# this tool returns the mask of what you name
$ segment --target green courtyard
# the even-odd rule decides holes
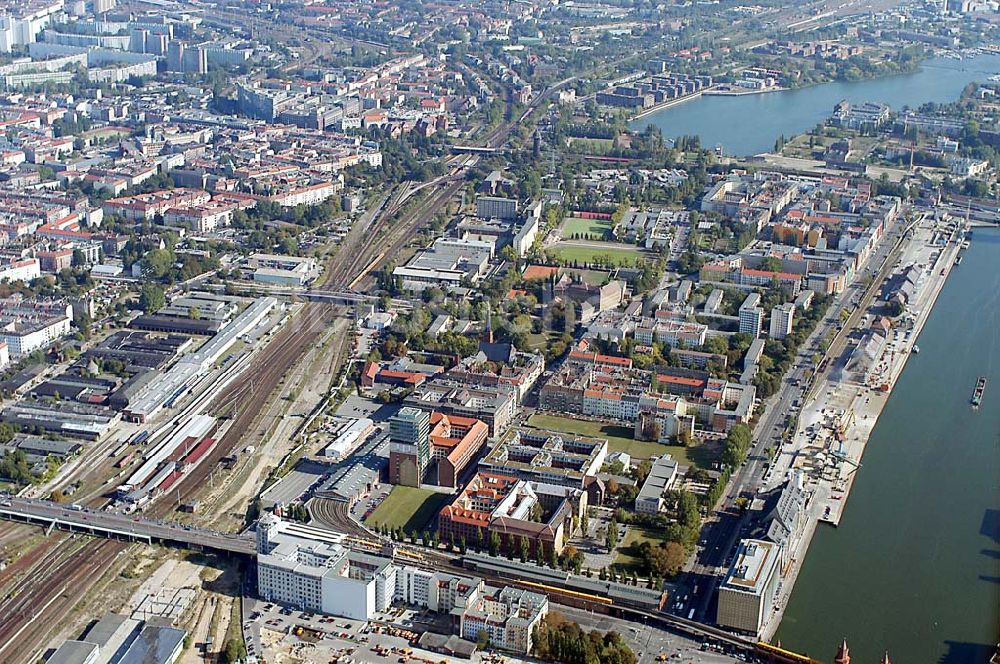
[[[639,552],[639,548],[642,543],[647,541],[654,545],[660,544],[663,540],[663,536],[652,529],[639,526],[630,526],[624,539],[617,548],[617,554],[614,560],[614,565],[623,570],[640,574],[646,574],[646,565]]]
[[[577,419],[564,416],[537,413],[528,418],[528,424],[533,427],[544,430],[590,437],[604,438],[608,440],[609,452],[625,452],[635,459],[646,459],[668,453],[681,465],[707,467],[711,462],[711,454],[709,450],[699,445],[685,446],[660,444],[655,442],[634,440],[632,427]]]
[[[448,495],[428,490],[397,485],[393,487],[389,496],[380,504],[366,521],[369,526],[387,526],[391,528],[402,528],[405,532],[421,533],[448,500]]]

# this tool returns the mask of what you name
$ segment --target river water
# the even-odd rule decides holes
[[[970,249],[949,277],[920,336],[921,353],[910,358],[874,430],[839,528],[821,524],[808,552],[777,635],[784,645],[824,661],[832,661],[840,639],[848,638],[854,663],[874,664],[887,649],[895,663],[987,663],[990,649],[1000,638],[1000,229],[976,229]],[[981,409],[971,409],[970,396],[980,374],[989,380]]]
[[[949,102],[957,100],[964,86],[972,81],[984,81],[991,75],[1000,73],[1000,55],[981,55],[963,60],[936,58],[926,61],[919,71],[908,74],[855,82],[835,82],[795,90],[738,96],[706,96],[667,108],[634,121],[629,127],[639,131],[651,124],[659,127],[665,136],[671,138],[682,135],[699,135],[704,146],[721,145],[725,153],[735,155],[750,155],[770,151],[780,135],[789,137],[807,130],[829,117],[835,105],[845,99],[853,103],[883,102],[898,110],[905,105],[915,109],[925,102]]]
[[[841,639],[847,637],[855,664],[875,664],[887,649],[895,662],[910,664],[958,664],[987,662],[989,649],[1000,639],[1000,231],[976,229],[972,245],[950,276],[919,339],[921,354],[911,357],[875,428],[839,528],[819,526],[776,635],[787,647],[831,662]],[[728,154],[746,155],[769,151],[779,135],[793,136],[824,120],[839,100],[884,102],[895,108],[956,100],[965,85],[1000,72],[1000,56],[984,55],[962,61],[940,58],[927,61],[917,73],[854,83],[833,83],[792,91],[735,97],[708,96],[663,110],[632,123],[634,130],[655,123],[667,136],[700,135],[703,145],[721,144]],[[968,402],[979,374],[989,378],[982,409],[973,412]]]

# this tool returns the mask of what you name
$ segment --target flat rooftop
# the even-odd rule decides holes
[[[752,539],[741,540],[736,557],[720,588],[759,595],[763,593],[766,585],[777,563],[778,554],[777,545],[767,541]]]

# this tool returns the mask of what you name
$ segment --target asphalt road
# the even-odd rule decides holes
[[[703,528],[692,568],[681,580],[675,595],[683,601],[682,605],[671,604],[674,613],[686,617],[694,608],[693,620],[711,624],[715,622],[714,601],[717,584],[725,573],[739,539],[755,525],[750,521],[754,515],[738,510],[736,500],[741,496],[752,499],[761,489],[769,461],[767,448],[780,446],[787,419],[797,413],[808,387],[808,374],[815,369],[812,358],[819,351],[821,341],[840,327],[841,313],[844,309],[854,310],[857,301],[861,298],[867,278],[876,272],[893,249],[902,227],[899,220],[867,263],[866,267],[836,299],[810,336],[800,347],[791,369],[784,378],[778,392],[765,402],[765,411],[754,429],[753,443],[746,462],[735,475],[721,501],[718,511],[710,516]],[[829,350],[829,357],[838,357],[846,341],[843,336]],[[848,329],[856,323],[863,308],[857,308],[857,312],[846,322]]]

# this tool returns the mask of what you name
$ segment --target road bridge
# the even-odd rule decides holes
[[[90,509],[77,506],[11,496],[0,499],[0,517],[7,520],[41,525],[50,530],[54,528],[109,538],[153,544],[158,543],[237,554],[252,555],[255,551],[255,540],[252,536],[231,534],[191,527],[180,524],[144,518],[136,515],[127,515]]]

